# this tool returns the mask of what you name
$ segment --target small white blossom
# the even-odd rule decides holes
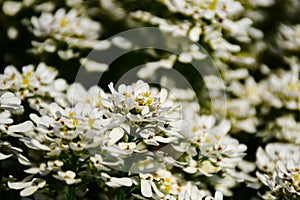
[[[52,175],[56,178],[60,180],[64,181],[69,185],[75,184],[81,182],[81,179],[80,178],[76,179],[75,176],[76,178],[76,173],[72,171],[69,170],[65,172],[61,171],[58,171],[58,173],[57,171],[58,175]]]
[[[8,184],[9,188],[14,189],[18,189],[16,190],[22,189],[22,191],[20,193],[21,196],[24,197],[29,196],[35,193],[38,189],[42,188],[46,185],[46,181],[42,179],[38,178],[33,178],[32,180],[28,179],[30,177],[26,178],[23,181],[19,182],[13,182],[9,181]]]

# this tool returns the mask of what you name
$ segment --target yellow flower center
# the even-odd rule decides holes
[[[29,85],[30,84],[30,80],[26,77],[24,77],[23,80],[23,84],[25,85]]]
[[[60,22],[60,25],[62,28],[66,26],[68,21],[66,17],[63,17]]]

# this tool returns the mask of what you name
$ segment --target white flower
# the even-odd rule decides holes
[[[53,161],[48,161],[47,164],[47,169],[50,170],[56,170],[61,168],[59,167],[62,167],[64,163],[60,160],[55,160]]]
[[[79,83],[75,83],[71,85],[70,85],[67,91],[67,97],[70,102],[75,105],[76,103],[83,102],[90,104],[94,107],[98,107],[105,106],[107,107],[111,105],[109,104],[108,100],[108,97],[106,93],[100,88],[97,86],[93,86],[87,90]]]
[[[72,171],[69,170],[65,172],[61,171],[58,171],[58,175],[52,175],[56,178],[60,180],[64,181],[69,185],[75,184],[81,182],[81,179],[80,178],[76,179],[75,180],[76,174],[76,173]]]
[[[9,1],[5,1],[4,3],[3,1],[2,10],[5,14],[10,16],[14,16],[20,11],[22,7],[22,3],[21,2]]]
[[[74,143],[76,142],[72,142],[69,144],[71,149],[75,151],[81,151],[85,149],[86,147],[86,145],[79,141],[78,142]]]
[[[146,197],[150,198],[157,195],[157,196],[161,198],[165,195],[160,191],[159,190],[156,185],[153,181],[153,176],[150,174],[141,174],[140,172],[139,176],[140,176],[141,183],[140,181],[141,187],[141,192],[144,197]],[[153,193],[154,190],[154,195]]]
[[[21,196],[24,197],[29,196],[35,193],[38,189],[42,188],[46,185],[46,181],[42,179],[38,178],[33,178],[32,180],[28,179],[31,177],[28,177],[23,180],[24,181],[18,182],[14,182],[8,181],[8,187],[12,189],[18,189],[16,190],[23,189],[20,193]]]
[[[41,163],[38,167],[34,167],[24,170],[24,172],[31,174],[35,174],[39,173],[41,174],[46,172],[46,165],[45,163]]]
[[[39,63],[36,68],[32,65],[27,65],[22,68],[22,73],[19,72],[15,67],[11,66],[7,66],[4,71],[4,74],[0,74],[0,80],[1,82],[0,89],[12,91],[18,98],[23,99],[30,97],[37,101],[36,96],[49,97],[49,93],[53,99],[58,99],[65,95],[61,93],[64,89],[61,84],[59,88],[55,87],[58,82],[62,83],[61,79],[55,80],[58,72],[54,68],[46,66],[44,63]],[[11,105],[16,104],[20,104],[18,100],[9,93],[3,96],[12,100]],[[6,101],[3,97],[2,101]]]
[[[162,169],[155,172],[153,176],[156,181],[158,181],[158,188],[165,194],[165,198],[169,196],[167,195],[170,195],[170,197],[177,197],[177,196],[181,191],[182,193],[182,184],[180,181],[180,176],[178,177],[169,171],[165,169]]]
[[[71,47],[77,46],[75,47],[91,48],[95,47],[98,43],[97,39],[98,39],[101,28],[100,23],[94,21],[87,16],[83,13],[81,13],[78,9],[74,8],[67,12],[64,8],[59,8],[54,14],[47,12],[43,12],[39,18],[34,15],[31,19],[32,28],[31,30],[36,37],[41,38],[46,38],[44,42],[41,43],[34,41],[35,45],[35,49],[33,49],[33,52],[38,53],[45,51],[54,52],[58,46],[57,41],[65,42]],[[67,56],[60,51],[59,55],[64,59],[71,58],[74,56]]]
[[[115,177],[111,177],[111,176],[105,173],[101,173],[101,177],[105,180],[106,186],[107,184],[110,188],[111,187],[115,188],[124,186],[129,187],[133,184],[133,182],[132,178],[123,177],[119,178]]]
[[[121,143],[118,143],[119,148],[123,150],[128,150],[126,151],[134,150],[136,147],[137,146],[136,143],[132,142],[127,143],[123,142],[119,142]]]
[[[99,154],[95,154],[95,155],[90,157],[90,159],[95,167],[100,170],[108,171],[111,170],[107,167],[106,166],[112,167],[120,165],[121,163],[120,161],[112,162],[104,161],[101,155]]]

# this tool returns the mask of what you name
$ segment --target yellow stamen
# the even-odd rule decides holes
[[[195,125],[192,129],[193,134],[194,133],[198,131],[200,129],[197,127]]]
[[[63,17],[60,22],[60,26],[63,27],[65,27],[66,26],[68,21],[66,17]]]
[[[75,112],[71,112],[73,111],[69,112],[68,116],[71,118],[73,118],[75,116]]]
[[[74,119],[73,120],[72,125],[74,126],[78,126],[80,124],[79,121],[80,120]]]
[[[212,0],[214,1],[210,4],[209,9],[211,10],[215,10],[217,6],[218,0]]]
[[[88,122],[88,123],[91,128],[94,124],[95,120],[93,119],[89,119]]]
[[[25,85],[29,85],[30,84],[30,80],[26,77],[24,77],[23,80],[23,84]]]

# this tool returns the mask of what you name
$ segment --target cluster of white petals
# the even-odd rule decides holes
[[[298,197],[300,193],[299,182],[300,184],[300,175],[299,150],[299,145],[288,144],[282,143],[270,143],[264,148],[266,149],[259,148],[256,155],[257,159],[257,166],[259,170],[256,174],[262,183],[270,188],[270,191],[263,195],[263,199],[274,199],[279,198],[283,196],[293,199]]]
[[[79,56],[79,53],[74,50],[70,48],[64,49],[60,49],[60,43],[66,43],[70,47],[89,48],[93,48],[99,43],[98,39],[101,31],[101,24],[98,22],[93,20],[83,12],[75,8],[68,11],[60,7],[54,14],[44,11],[39,17],[33,16],[30,21],[32,26],[31,30],[33,34],[37,39],[37,40],[32,41],[33,49],[32,51],[37,54],[42,54],[40,53],[47,52],[52,53],[57,52],[57,53],[61,59],[70,59]]]

